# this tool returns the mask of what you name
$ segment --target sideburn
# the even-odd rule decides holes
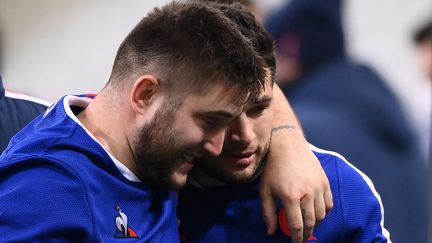
[[[134,150],[135,152],[135,162],[138,169],[140,179],[158,188],[171,189],[175,189],[176,187],[170,179],[171,174],[177,158],[181,155],[178,154],[178,146],[173,129],[173,123],[175,120],[175,112],[178,107],[176,103],[172,102],[165,102],[157,111],[153,119],[150,123],[143,126],[140,130]]]

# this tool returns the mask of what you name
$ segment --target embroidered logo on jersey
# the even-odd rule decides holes
[[[291,237],[291,233],[289,228],[287,224],[287,218],[285,212],[286,211],[282,208],[279,210],[278,217],[279,226],[282,232],[286,235]],[[312,233],[307,240],[308,241],[317,241],[317,238],[313,235],[313,231]]]
[[[114,238],[138,238],[138,236],[135,231],[128,226],[128,218],[126,214],[121,210],[120,206],[116,206],[115,208],[118,212],[119,216],[115,217],[116,229],[114,234]]]

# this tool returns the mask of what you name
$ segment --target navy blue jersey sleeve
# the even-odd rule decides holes
[[[93,241],[93,221],[91,211],[87,199],[84,185],[78,175],[64,164],[50,160],[38,158],[31,158],[24,161],[13,161],[3,162],[0,166],[0,237],[2,242],[45,241],[65,240],[69,241],[84,242]]]
[[[335,157],[339,178],[339,195],[340,205],[342,205],[342,214],[344,219],[346,230],[345,236],[349,239],[349,242],[390,242],[389,232],[384,227],[384,210],[382,204],[381,199],[372,182],[367,176],[339,155],[335,156]]]

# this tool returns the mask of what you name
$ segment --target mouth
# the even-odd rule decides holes
[[[230,154],[222,156],[224,157],[230,162],[240,167],[246,167],[250,165],[253,161],[256,156],[255,153],[255,151],[250,151],[248,152],[241,153],[235,154]]]

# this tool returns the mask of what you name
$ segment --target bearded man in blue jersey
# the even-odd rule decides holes
[[[174,190],[183,186],[195,159],[205,155],[216,156],[220,154],[229,124],[242,114],[243,107],[253,105],[264,87],[264,58],[259,55],[252,44],[241,32],[236,24],[219,9],[206,4],[194,2],[185,3],[173,2],[161,8],[156,8],[133,29],[119,47],[110,79],[105,87],[94,99],[90,96],[65,96],[16,135],[0,158],[0,239],[7,242],[46,241],[102,242],[125,238],[143,242],[178,242],[176,208],[177,196]],[[300,227],[295,227],[297,234],[303,230],[303,223],[299,217],[300,205],[308,211],[320,211],[318,217],[311,215],[304,220],[310,225],[323,218],[332,201],[326,183],[307,151],[299,154],[296,159],[308,158],[301,168],[313,168],[312,177],[317,176],[315,180],[302,180],[303,189],[289,186],[296,185],[295,181],[286,186],[284,182],[272,180],[271,175],[262,183],[270,186],[261,194],[269,196],[264,203],[271,207],[273,194],[279,195],[285,203],[288,212],[292,212],[289,222]],[[274,162],[268,174],[286,177],[295,171],[295,167],[289,170],[292,161]],[[266,212],[270,233],[275,230],[275,214]],[[272,155],[274,159],[290,150],[280,145]],[[290,145],[297,144],[285,133],[280,133],[279,139],[291,141]],[[305,151],[303,146],[295,146],[297,151]],[[271,125],[277,125],[278,120],[274,119]],[[298,144],[302,144],[305,140],[301,137]]]
[[[273,145],[272,135],[277,134],[282,127],[272,127],[275,111],[273,101],[274,96],[273,91],[275,67],[274,46],[273,41],[267,32],[254,21],[252,15],[238,5],[232,5],[229,9],[223,5],[214,4],[228,16],[235,20],[243,34],[250,40],[259,54],[264,58],[266,65],[266,74],[265,85],[257,99],[245,106],[243,112],[231,122],[226,134],[221,154],[216,157],[209,156],[197,159],[188,179],[188,183],[180,192],[178,211],[181,238],[184,243],[207,242],[298,242],[288,224],[287,214],[282,204],[277,205],[278,227],[274,235],[267,235],[260,213],[262,204],[259,198],[260,180],[263,174],[263,168]],[[383,210],[380,198],[369,178],[339,155],[335,153],[318,149],[312,146],[315,155],[321,163],[329,179],[333,196],[333,208],[323,221],[316,225],[312,232],[304,237],[304,241],[336,243],[355,242],[390,242],[389,233],[384,227]],[[321,213],[317,211],[304,210],[304,216]]]

